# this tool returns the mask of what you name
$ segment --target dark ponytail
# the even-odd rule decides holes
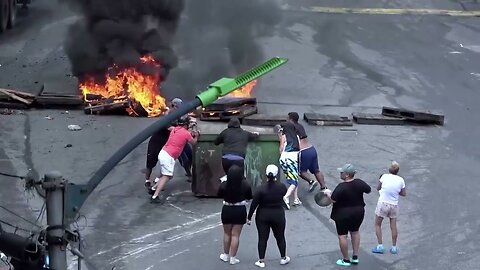
[[[268,187],[270,187],[274,185],[275,181],[275,175],[274,177],[273,172],[272,174],[271,172],[267,174],[267,179]]]

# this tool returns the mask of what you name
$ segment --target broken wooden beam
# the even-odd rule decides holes
[[[0,88],[0,90],[6,91],[12,94],[14,94],[23,98],[28,99],[32,99],[36,96],[33,94],[21,91],[9,89]]]
[[[444,115],[433,114],[428,112],[421,112],[409,110],[398,108],[386,107],[382,107],[382,115],[387,116],[404,118],[410,121],[427,124],[433,124],[444,125]]]
[[[29,105],[33,102],[33,99],[27,99],[23,98],[20,96],[16,94],[12,91],[12,92],[6,89],[4,89],[0,88],[0,93],[8,97],[13,100],[18,101],[24,104]]]
[[[40,107],[46,108],[53,107],[57,108],[60,107],[78,107],[83,105],[84,104],[82,95],[40,95],[35,98],[35,103]]]
[[[283,123],[287,121],[287,117],[284,115],[274,115],[258,114],[254,114],[256,115],[251,115],[246,117],[242,119],[242,123],[243,125],[262,126],[275,126],[275,125]]]
[[[326,114],[306,113],[304,115],[304,119],[307,123],[311,125],[326,126],[351,126],[353,125],[352,120],[347,117],[343,116]]]
[[[355,113],[352,114],[354,120],[357,124],[372,125],[404,125],[408,124],[408,123],[405,118],[391,117],[380,114]]]
[[[119,110],[123,110],[124,113],[126,113],[126,109],[130,107],[130,102],[126,99],[125,101],[113,103],[108,103],[97,105],[93,105],[89,104],[84,108],[84,112],[87,114],[104,114]]]

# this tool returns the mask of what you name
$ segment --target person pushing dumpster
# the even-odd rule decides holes
[[[259,134],[258,132],[250,132],[243,129],[241,127],[239,119],[234,117],[229,120],[228,127],[219,134],[214,141],[214,144],[217,145],[223,144],[222,155],[222,166],[226,175],[231,165],[236,165],[244,169],[244,162],[246,154],[247,147],[249,142],[253,141],[258,138]]]
[[[152,203],[157,203],[161,202],[159,195],[161,191],[167,183],[167,182],[173,178],[175,164],[175,160],[179,158],[187,143],[196,144],[199,135],[198,131],[191,133],[188,128],[191,119],[187,116],[184,116],[178,120],[177,126],[169,127],[170,133],[169,137],[165,145],[160,152],[158,156],[159,165],[159,176],[155,180],[156,184],[151,189],[155,191],[151,199]]]

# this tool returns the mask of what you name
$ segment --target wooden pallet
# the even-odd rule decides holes
[[[353,125],[352,120],[347,117],[336,115],[321,114],[311,113],[305,113],[304,115],[304,119],[307,123],[311,125],[324,126],[351,126]]]
[[[385,116],[381,114],[375,114],[357,113],[353,113],[352,115],[354,120],[357,124],[370,125],[404,125],[408,124],[408,123],[405,118],[402,118]]]
[[[420,112],[403,109],[398,108],[386,107],[382,107],[382,115],[386,116],[403,118],[410,121],[418,123],[429,124],[433,124],[444,125],[444,116],[442,115],[435,114],[424,112]]]
[[[275,126],[275,125],[283,123],[287,121],[287,117],[284,115],[272,115],[260,114],[256,114],[244,118],[243,117],[242,124],[246,125],[259,126]]]

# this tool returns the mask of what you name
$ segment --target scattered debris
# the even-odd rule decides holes
[[[78,131],[83,129],[78,125],[68,125],[68,129],[72,131]]]
[[[45,119],[49,120],[53,120],[53,117],[49,116],[46,116]]]
[[[347,117],[345,117],[337,115],[327,115],[312,113],[305,113],[304,116],[304,120],[311,125],[326,126],[351,126],[353,125],[352,120]]]
[[[0,110],[0,114],[3,115],[10,115],[14,114],[14,111],[10,109],[2,109],[4,110]]]
[[[72,144],[69,144],[65,145],[65,148],[69,148],[73,146]]]

